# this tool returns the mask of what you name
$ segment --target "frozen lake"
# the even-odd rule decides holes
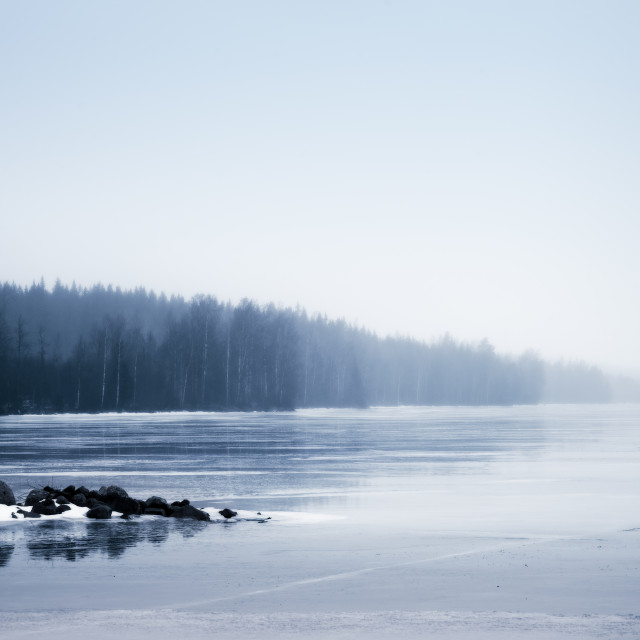
[[[22,498],[34,486],[122,485],[134,497],[161,495],[171,501],[189,497],[196,506],[240,509],[272,517],[268,522],[195,523],[150,517],[131,521],[25,521],[0,524],[0,623],[13,637],[86,637],[152,637],[228,637],[338,637],[527,638],[640,638],[640,406],[634,405],[580,406],[375,408],[368,410],[314,410],[291,413],[29,416],[0,418],[0,477]]]

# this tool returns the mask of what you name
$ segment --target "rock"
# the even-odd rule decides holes
[[[125,515],[140,515],[141,511],[139,502],[133,498],[129,497],[118,497],[112,498],[106,497],[107,502],[112,509]]]
[[[202,521],[209,521],[210,517],[209,514],[194,507],[189,504],[172,508],[172,516],[176,518],[180,518],[191,519]]]
[[[91,509],[85,514],[87,518],[96,519],[110,519],[112,511],[107,505],[101,504]]]
[[[121,513],[123,519],[142,514],[210,522],[210,514],[191,505],[188,499],[174,501],[170,506],[166,499],[155,495],[143,500],[132,498],[123,488],[116,485],[102,486],[98,491],[90,490],[83,486],[77,487],[70,485],[63,490],[55,489],[49,486],[42,489],[33,489],[28,495],[24,505],[32,507],[31,513],[18,508],[17,512],[27,518],[36,518],[46,515],[60,514],[70,510],[70,504],[88,508],[86,517],[92,519],[111,519],[113,512]],[[227,519],[237,516],[237,512],[227,508],[218,511],[220,515]],[[15,497],[7,485],[0,480],[0,497],[6,489],[10,494],[11,504],[15,504]]]
[[[15,496],[11,488],[5,482],[0,480],[0,504],[7,505],[15,505],[16,503]]]
[[[170,516],[172,512],[172,509],[164,498],[156,496],[152,496],[145,501],[145,508],[144,513],[147,514]],[[161,510],[162,514],[155,513],[157,510]]]
[[[124,489],[116,485],[112,485],[106,488],[106,496],[109,498],[129,498],[128,493]]]
[[[13,519],[17,519],[18,516],[17,516],[15,512],[11,512],[11,516]]]
[[[87,500],[86,505],[88,507],[91,509],[96,507],[99,506],[109,506],[103,502],[103,501],[93,497],[92,497]]]
[[[166,499],[158,496],[151,496],[145,501],[146,507],[157,507],[168,506]]]
[[[86,496],[82,493],[78,492],[80,493],[76,493],[71,499],[71,502],[76,505],[76,506],[83,507],[87,506],[87,500]]]
[[[32,506],[48,497],[48,493],[43,490],[39,489],[32,489],[27,496],[26,500],[24,502],[24,506]]]
[[[57,506],[52,497],[48,497],[43,500],[38,502],[34,505],[33,505],[31,513],[35,513],[48,516],[57,514],[56,513]]]

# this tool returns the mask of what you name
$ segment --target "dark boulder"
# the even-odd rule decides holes
[[[65,488],[62,491],[63,494],[73,495],[78,492],[77,491],[74,485],[70,485]]]
[[[172,508],[172,516],[176,518],[187,519],[192,519],[202,521],[209,521],[210,517],[209,514],[188,504],[187,505],[175,507]]]
[[[145,509],[145,515],[156,515],[160,516],[167,517],[167,513],[164,509],[155,507],[149,507]]]
[[[56,514],[57,506],[52,497],[48,497],[41,501],[36,503],[32,508],[32,513],[36,513],[47,516]]]
[[[18,509],[17,512],[21,514],[25,518],[40,518],[42,514],[21,510],[23,509]]]
[[[109,506],[101,500],[93,497],[92,497],[87,500],[86,505],[88,507],[91,509],[96,507],[99,506]]]
[[[147,498],[145,502],[146,506],[151,507],[157,507],[168,506],[166,499],[158,496],[152,496]]]
[[[145,507],[144,514],[159,515],[170,516],[172,512],[172,509],[164,498],[156,496],[152,496],[145,501]],[[160,511],[163,513],[156,513]]]
[[[75,493],[78,494],[83,494],[85,497],[86,498],[89,496],[90,490],[87,488],[83,486],[79,486],[81,487],[77,488]]]
[[[116,485],[112,485],[106,488],[106,496],[109,498],[127,498],[129,497],[128,493],[124,489]]]
[[[236,516],[237,512],[227,508],[224,509],[219,511],[219,514],[228,519]]]
[[[141,511],[140,504],[136,499],[129,497],[119,497],[111,498],[107,497],[106,499],[108,504],[113,510],[121,513],[124,515],[140,515]]]
[[[65,504],[69,504],[70,501],[63,495],[61,495],[56,498],[56,502],[60,505]]]
[[[24,506],[32,506],[41,501],[49,497],[48,493],[43,490],[39,489],[32,489],[27,496],[26,500],[24,502]]]
[[[56,489],[48,485],[43,488],[43,489],[46,493],[55,494],[59,493],[60,492]]]
[[[56,514],[60,514],[71,510],[71,507],[68,506],[68,504],[59,504],[57,508],[56,509]]]
[[[71,499],[70,501],[77,506],[82,507],[88,506],[87,505],[87,500],[86,496],[82,493],[76,493]]]
[[[11,488],[5,482],[0,480],[0,504],[7,505],[15,505],[16,503],[15,496]]]
[[[182,507],[186,506],[190,504],[190,502],[188,499],[184,499],[181,501],[175,501],[171,503],[171,507]]]
[[[101,504],[91,509],[85,514],[87,518],[96,519],[110,519],[112,511],[107,505]]]

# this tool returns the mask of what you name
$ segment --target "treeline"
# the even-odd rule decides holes
[[[236,306],[200,295],[188,302],[179,296],[170,298],[140,289],[129,291],[99,285],[85,289],[57,284],[49,291],[43,282],[24,288],[6,282],[0,289],[0,413],[196,410],[255,410],[407,404],[424,405],[534,404],[549,398],[555,401],[610,401],[611,391],[607,380],[599,369],[560,365],[552,369],[532,353],[513,358],[498,355],[487,341],[477,345],[462,344],[447,337],[431,345],[404,338],[381,338],[368,331],[322,317],[308,317],[304,311],[257,305],[246,299]],[[586,396],[583,382],[589,380]]]

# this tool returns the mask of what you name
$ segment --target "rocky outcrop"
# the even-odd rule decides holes
[[[192,519],[202,521],[210,521],[210,516],[205,512],[190,505],[190,500],[174,501],[170,506],[166,499],[155,495],[143,500],[130,497],[123,488],[116,486],[102,487],[96,492],[89,491],[87,505],[92,508],[101,504],[107,505],[114,511],[122,513],[124,518],[137,515],[153,515],[165,517],[175,517],[181,519]]]
[[[23,503],[25,507],[31,507],[31,511],[17,509],[17,513],[26,518],[36,518],[63,513],[70,510],[72,505],[89,508],[85,516],[92,519],[110,519],[113,512],[121,513],[124,519],[144,514],[181,519],[192,519],[198,521],[211,521],[208,513],[191,505],[188,499],[169,503],[165,498],[154,495],[144,500],[133,498],[121,487],[113,485],[95,490],[90,490],[83,486],[77,488],[72,484],[60,490],[47,485],[41,489],[32,489]],[[14,505],[15,496],[9,486],[0,480],[0,503]],[[238,513],[230,509],[226,508],[218,512],[226,519],[235,517]]]

